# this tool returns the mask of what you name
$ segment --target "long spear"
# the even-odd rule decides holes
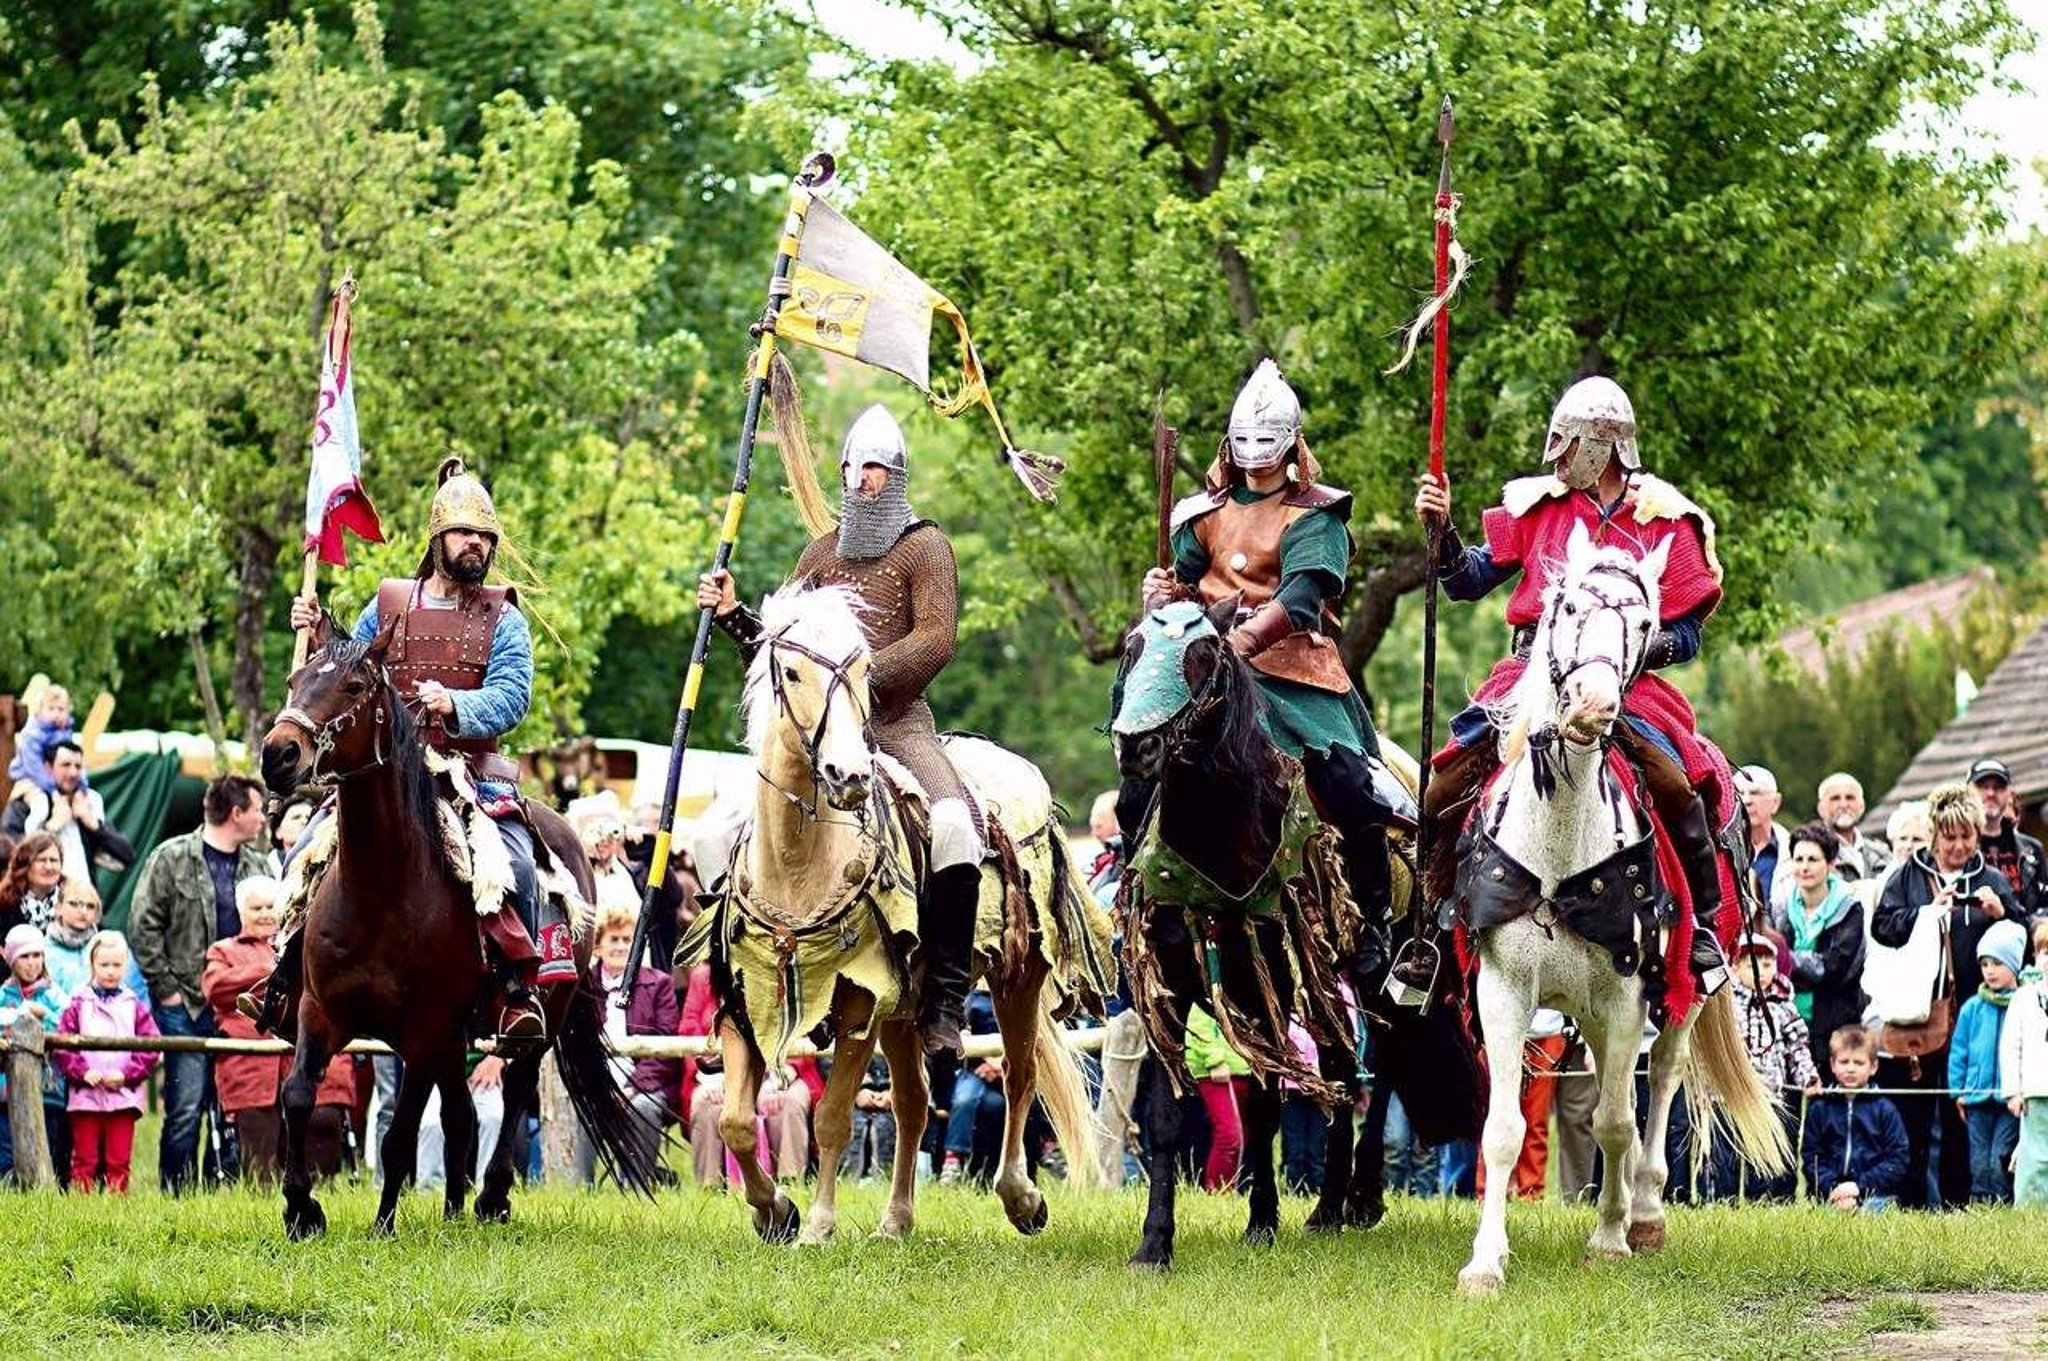
[[[727,570],[736,540],[748,492],[758,424],[776,350],[775,318],[790,291],[789,278],[813,194],[831,181],[837,167],[833,157],[821,151],[807,158],[790,187],[789,206],[771,275],[762,318],[753,328],[758,340],[737,450],[732,486],[712,565],[712,574]],[[688,739],[701,688],[715,611],[709,606],[700,608],[695,638],[674,727],[654,852],[628,958],[625,977],[636,977],[644,953],[654,904],[666,880],[670,861],[675,811]],[[619,1005],[624,1006],[629,989],[619,990]]]
[[[1462,281],[1465,262],[1453,236],[1459,199],[1451,191],[1451,149],[1455,131],[1452,99],[1446,94],[1439,110],[1440,175],[1434,208],[1434,295],[1408,336],[1409,354],[1424,323],[1432,327],[1433,351],[1429,466],[1430,475],[1447,484],[1444,455],[1449,355],[1449,302],[1458,282]],[[1426,809],[1435,739],[1435,709],[1439,562],[1446,526],[1442,517],[1431,515],[1426,522],[1425,602],[1418,804]],[[1388,980],[1388,992],[1405,1005],[1426,1005],[1437,961],[1427,954],[1424,894],[1421,887],[1432,853],[1432,830],[1428,816],[1421,817],[1417,843],[1417,868],[1410,910],[1411,939]],[[1457,273],[1453,276],[1453,252],[1457,252]]]

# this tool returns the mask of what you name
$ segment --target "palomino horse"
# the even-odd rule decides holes
[[[1711,1096],[1743,1156],[1765,1168],[1782,1169],[1789,1157],[1775,1107],[1748,1062],[1727,988],[1664,1026],[1651,1048],[1648,1127],[1637,1137],[1633,1068],[1649,1012],[1645,978],[1661,968],[1657,923],[1670,917],[1656,879],[1653,830],[1614,775],[1608,758],[1627,689],[1640,673],[1658,616],[1664,546],[1639,561],[1622,548],[1597,546],[1575,527],[1557,583],[1548,594],[1525,672],[1500,713],[1503,768],[1474,811],[1473,845],[1459,867],[1458,904],[1477,929],[1477,1003],[1492,1080],[1482,1145],[1488,1182],[1472,1257],[1457,1279],[1465,1293],[1487,1293],[1501,1286],[1509,1248],[1504,1209],[1525,1127],[1519,1104],[1524,1036],[1536,1006],[1550,1007],[1576,1018],[1589,1040],[1601,1084],[1593,1127],[1607,1167],[1588,1257],[1620,1257],[1661,1247],[1664,1235],[1665,1146],[1670,1104],[1683,1077],[1693,1084],[1696,1110]]]
[[[302,924],[302,990],[297,1002],[294,1062],[283,1089],[285,1225],[292,1239],[323,1232],[326,1218],[314,1195],[304,1144],[318,1079],[332,1057],[355,1037],[383,1039],[404,1062],[404,1077],[391,1127],[380,1152],[385,1181],[374,1228],[385,1234],[393,1230],[399,1196],[415,1169],[418,1127],[430,1092],[439,1089],[446,1146],[446,1215],[459,1217],[468,1191],[478,1127],[464,1069],[469,1025],[488,975],[473,896],[448,863],[434,788],[415,723],[383,666],[391,629],[367,645],[331,634],[289,681],[287,705],[263,741],[261,760],[266,785],[282,795],[315,778],[335,782],[334,849]],[[552,988],[542,1000],[564,1082],[578,1116],[622,1184],[648,1189],[653,1171],[632,1136],[634,1114],[612,1080],[598,997],[580,983]],[[480,1221],[509,1219],[514,1133],[536,1104],[541,1047],[506,1055],[504,1123],[474,1207]],[[574,831],[551,809],[531,807],[533,826],[557,864],[569,869],[586,902],[594,895],[590,872]]]
[[[797,1236],[799,1211],[758,1163],[755,1112],[767,1054],[779,1059],[789,1040],[825,1024],[834,1038],[832,1072],[813,1119],[819,1151],[819,1185],[801,1241],[825,1242],[837,1229],[836,1180],[842,1150],[850,1139],[852,1104],[878,1040],[890,1067],[898,1129],[890,1197],[875,1236],[900,1239],[913,1228],[916,1156],[924,1128],[929,1090],[903,949],[914,924],[924,851],[903,786],[910,777],[867,744],[869,651],[849,589],[827,587],[775,593],[763,605],[764,637],[750,667],[746,693],[748,739],[760,778],[753,819],[734,851],[725,891],[683,947],[688,954],[708,939],[721,1012],[719,1027],[726,1078],[718,1130],[741,1167],[755,1228],[769,1242]],[[1027,1169],[1023,1130],[1035,1094],[1043,1099],[1064,1149],[1086,1150],[1090,1118],[1078,1065],[1052,1025],[1056,1001],[1088,1000],[1105,990],[1106,921],[1080,888],[1044,777],[1025,760],[981,739],[948,738],[946,749],[997,835],[1012,849],[985,870],[977,963],[991,988],[1004,1048],[1005,1132],[994,1188],[1011,1222],[1027,1235],[1044,1228],[1048,1210]],[[1085,1175],[1089,1159],[1073,1155],[1069,1174]]]
[[[1362,962],[1359,909],[1351,899],[1333,831],[1318,829],[1298,763],[1275,749],[1261,722],[1262,703],[1253,671],[1223,641],[1237,605],[1234,597],[1205,612],[1191,602],[1174,603],[1149,613],[1128,635],[1114,731],[1124,779],[1152,786],[1151,808],[1120,892],[1125,961],[1150,1048],[1142,1079],[1151,1137],[1150,1201],[1133,1267],[1165,1269],[1174,1254],[1176,1164],[1186,1149],[1187,1081],[1182,1039],[1191,1006],[1213,1014],[1258,1081],[1241,1111],[1250,1181],[1247,1244],[1270,1244],[1279,1225],[1272,1145],[1279,1123],[1281,1079],[1295,1082],[1329,1110],[1323,1187],[1306,1224],[1314,1232],[1373,1226],[1382,1216],[1383,1099],[1373,1099],[1354,1157],[1353,1107],[1360,1092],[1361,1006],[1377,1006],[1380,978]],[[1431,1139],[1469,1137],[1478,1124],[1476,1061],[1452,1000],[1442,1000],[1426,1017],[1391,1007],[1378,1034],[1381,1087],[1400,1086],[1405,1103]],[[1317,1072],[1308,1071],[1288,1040],[1289,1021],[1298,1017],[1317,1043]],[[1412,871],[1397,851],[1389,850],[1391,879],[1404,899]]]

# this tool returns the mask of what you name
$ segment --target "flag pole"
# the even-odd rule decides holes
[[[324,381],[329,354],[333,345],[336,323],[344,316],[355,294],[356,284],[352,270],[344,270],[343,276],[335,288],[329,309],[329,321],[321,340],[322,373]],[[303,554],[299,596],[317,599],[319,557],[320,551],[318,543],[309,543]],[[291,671],[295,672],[305,664],[314,628],[310,626],[295,631]]]
[[[830,153],[817,152],[806,159],[790,188],[789,206],[771,275],[762,316],[752,329],[758,342],[749,381],[730,494],[710,572],[714,574],[727,570],[736,540],[748,492],[758,424],[776,348],[775,319],[790,291],[789,280],[812,195],[829,184],[837,166]],[[624,975],[635,978],[645,951],[654,904],[666,882],[672,850],[673,829],[683,763],[708,654],[715,609],[701,607],[672,737],[655,846]],[[624,1006],[631,988],[620,989],[617,1004]]]

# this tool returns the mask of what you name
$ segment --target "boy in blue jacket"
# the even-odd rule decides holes
[[[2000,1098],[2000,1041],[2010,1001],[2017,987],[2027,942],[2023,926],[2009,919],[1992,923],[1976,946],[1983,981],[1975,995],[1964,1002],[1956,1019],[1949,1050],[1948,1082],[1968,1131],[1972,1202],[1991,1203],[2012,1200],[2012,1188],[2007,1169],[2019,1137],[2019,1122]]]
[[[1846,1025],[1832,1032],[1829,1047],[1831,1068],[1838,1085],[1813,1100],[1807,1117],[1804,1159],[1810,1191],[1844,1211],[1889,1209],[1902,1187],[1908,1161],[1908,1144],[1904,1127],[1894,1104],[1885,1097],[1858,1093],[1869,1084],[1877,1065],[1876,1043],[1870,1031],[1861,1025]]]

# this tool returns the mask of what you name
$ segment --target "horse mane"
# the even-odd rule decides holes
[[[761,621],[764,636],[793,630],[804,645],[826,656],[843,659],[868,650],[868,641],[858,619],[866,607],[851,585],[828,584],[815,586],[791,585],[771,594],[762,602]],[[766,748],[770,727],[778,715],[769,674],[771,650],[763,643],[749,665],[741,705],[748,750],[757,755]]]
[[[1259,770],[1270,764],[1274,749],[1261,721],[1264,703],[1251,666],[1219,638],[1219,666],[1228,668],[1232,693],[1231,701],[1222,707],[1220,729],[1207,753],[1216,769],[1228,771],[1249,772]]]

